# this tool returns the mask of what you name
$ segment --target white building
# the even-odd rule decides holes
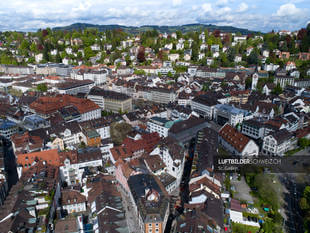
[[[35,59],[36,63],[40,63],[43,59],[43,54],[41,53],[36,55],[35,54]]]
[[[102,157],[101,152],[99,148],[89,148],[85,150],[80,152],[72,151],[67,154],[64,152],[62,156],[67,157],[64,159],[64,163],[63,166],[60,166],[60,174],[62,181],[64,181],[69,185],[80,184],[84,183],[82,177],[85,170],[85,168],[96,167],[102,167],[103,163],[102,162]]]
[[[257,156],[259,152],[259,148],[254,141],[250,139],[228,124],[226,124],[220,129],[219,134],[219,144],[223,146],[228,152],[234,155],[244,157],[253,156]]]
[[[259,120],[249,119],[251,120],[243,121],[242,126],[242,134],[243,134],[252,138],[256,139],[263,138],[265,135],[266,129],[264,126],[263,122],[257,121]]]
[[[214,113],[213,117],[216,122],[221,125],[224,125],[225,123],[229,123],[230,125],[235,126],[238,124],[240,124],[244,121],[242,120],[247,120],[253,118],[254,115],[249,112],[246,110],[241,109],[225,104],[217,104],[214,108]]]
[[[178,54],[169,54],[168,57],[169,60],[174,62],[179,59],[180,55]]]
[[[152,132],[150,133],[157,132],[160,136],[161,137],[166,137],[168,136],[168,132],[169,130],[175,122],[167,120],[167,119],[159,117],[151,117],[147,123],[147,131]]]
[[[155,148],[151,153],[150,155],[159,155],[166,166],[166,172],[176,178],[177,187],[178,185],[179,187],[181,180],[182,176],[184,167],[186,152],[186,150],[182,147],[174,140],[170,138],[166,138],[159,143],[159,147]]]
[[[81,191],[77,190],[70,189],[68,190],[63,190],[61,194],[62,205],[63,209],[67,210],[68,214],[87,211],[86,210],[86,197],[79,192]]]
[[[265,137],[264,136],[262,150],[263,154],[268,155],[274,156],[279,155],[277,156],[282,156],[289,150],[291,146],[292,134],[288,131],[286,129],[282,129],[280,130],[275,132]]]
[[[216,98],[210,96],[208,99],[207,96],[198,96],[191,100],[191,109],[203,117],[204,117],[211,120],[213,118],[214,110],[214,109],[217,104],[218,103]]]
[[[106,83],[107,81],[107,76],[108,72],[107,70],[103,70],[101,71],[89,71],[84,73],[83,78],[86,79],[94,81],[95,85],[102,85]]]

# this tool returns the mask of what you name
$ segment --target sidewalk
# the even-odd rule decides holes
[[[123,204],[126,214],[126,218],[129,232],[132,233],[141,233],[139,226],[138,228],[138,223],[137,218],[135,214],[133,209],[133,205],[131,202],[130,198],[121,188],[117,186],[117,188],[121,195],[122,196]]]

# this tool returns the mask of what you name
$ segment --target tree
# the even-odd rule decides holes
[[[194,61],[198,61],[199,50],[198,45],[195,41],[194,41],[192,45],[192,60]]]
[[[273,94],[278,95],[282,93],[283,91],[283,90],[280,85],[279,82],[274,89],[272,91]]]
[[[56,57],[55,59],[56,63],[61,63],[62,61],[62,59],[59,53],[60,52],[57,52]]]
[[[112,123],[110,127],[111,131],[111,136],[112,140],[116,145],[120,145],[123,141],[127,135],[132,129],[132,128],[129,124],[122,122],[124,123],[118,123],[114,122],[116,123]]]
[[[246,89],[250,89],[252,85],[252,79],[251,78],[247,78],[245,81],[245,87]]]
[[[310,207],[308,202],[306,198],[304,197],[303,196],[300,200],[299,204],[302,211],[303,210],[304,211],[309,209]]]
[[[227,57],[230,62],[234,62],[234,61],[236,54],[236,48],[232,47],[231,46],[228,50],[227,55]]]
[[[95,55],[94,54],[94,53],[90,47],[87,47],[84,49],[85,59],[88,60]]]
[[[167,74],[167,75],[169,78],[173,78],[173,75],[171,71],[170,70]]]
[[[310,144],[310,140],[306,138],[301,138],[299,139],[298,140],[298,144],[301,148],[305,148],[309,146]]]
[[[253,64],[257,65],[258,63],[258,54],[254,49],[249,56],[248,55],[247,60],[248,64]]]
[[[138,51],[137,58],[140,63],[144,62],[145,60],[145,48],[142,46],[141,46]]]
[[[40,92],[46,92],[48,89],[46,84],[44,83],[40,84],[37,85],[37,90]]]
[[[48,52],[49,52],[47,44],[44,46],[43,53],[43,60],[48,61],[46,62],[50,61]]]

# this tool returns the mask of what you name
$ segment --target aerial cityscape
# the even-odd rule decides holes
[[[14,0],[0,4],[0,233],[231,233],[310,233],[310,2],[301,0],[289,1],[250,1],[220,0],[216,2],[197,0],[146,1],[98,0],[38,1]]]

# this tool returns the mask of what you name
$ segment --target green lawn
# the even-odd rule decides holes
[[[247,233],[252,232],[250,233],[255,233],[259,232],[260,227],[249,226],[237,223],[232,223],[232,232],[235,233]]]

